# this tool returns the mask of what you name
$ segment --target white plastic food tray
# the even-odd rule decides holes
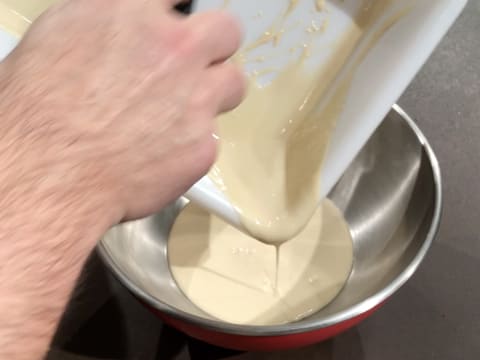
[[[321,193],[322,197],[327,195],[359,151],[410,83],[464,8],[467,0],[393,0],[390,6],[364,34],[356,50],[357,55],[363,52],[361,59],[355,66],[354,73],[342,111],[338,119],[321,175]],[[312,54],[308,60],[308,66],[317,67],[329,59],[329,51],[334,48],[333,44],[344,36],[354,21],[352,15],[368,2],[385,0],[335,0],[325,1],[327,11],[319,12],[315,11],[315,0],[300,0],[297,7],[290,15],[284,27],[286,30],[280,43],[265,50],[263,54],[274,54],[261,66],[277,68],[289,62],[286,49],[306,41],[308,34],[303,27],[312,21],[319,27],[328,17],[328,25],[323,35],[314,37]],[[198,0],[195,10],[202,11],[223,7],[240,18],[246,31],[245,44],[249,44],[270,28],[272,23],[288,8],[291,0]],[[187,197],[199,203],[238,227],[242,227],[237,213],[220,191],[215,188],[209,178],[205,177],[187,193]],[[344,66],[353,66],[350,62]],[[246,71],[253,70],[247,66]],[[352,59],[356,56],[352,51]]]

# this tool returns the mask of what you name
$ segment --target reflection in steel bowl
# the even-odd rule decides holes
[[[329,196],[343,212],[349,224],[354,243],[354,268],[342,292],[327,306],[309,317],[297,322],[276,326],[251,326],[235,325],[216,320],[193,305],[176,286],[168,267],[166,248],[169,231],[177,214],[187,201],[180,199],[161,212],[148,218],[118,226],[110,231],[99,244],[99,251],[105,262],[122,283],[145,304],[167,322],[192,336],[219,346],[245,350],[273,350],[297,347],[321,341],[347,329],[367,317],[405,283],[414,273],[426,254],[436,233],[439,223],[442,203],[440,173],[438,163],[430,146],[416,125],[399,107],[395,106],[345,173]]]

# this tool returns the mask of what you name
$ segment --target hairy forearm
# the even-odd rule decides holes
[[[8,141],[4,139],[0,143],[10,143],[11,147],[3,151],[4,156],[0,156],[0,342],[0,359],[41,359],[45,353],[76,279],[86,258],[102,235],[114,221],[115,214],[106,207],[108,200],[101,195],[107,193],[95,185],[95,174],[65,164],[76,164],[70,161],[52,166],[39,166],[43,154],[39,154],[34,163],[30,154],[22,154],[21,139]]]
[[[217,145],[212,136],[215,115],[238,106],[245,92],[243,72],[226,60],[236,52],[241,42],[241,29],[232,17],[222,12],[179,17],[170,8],[179,1],[63,1],[35,22],[11,55],[0,64],[0,360],[37,359],[43,355],[84,261],[103,233],[121,219],[134,219],[154,213],[181,194],[206,173],[214,161]]]

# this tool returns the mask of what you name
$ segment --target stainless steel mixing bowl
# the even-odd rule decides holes
[[[440,172],[437,160],[427,141],[415,124],[399,107],[395,106],[343,176],[329,196],[343,212],[350,226],[354,244],[354,264],[352,272],[344,289],[329,305],[309,317],[297,322],[278,326],[247,326],[235,325],[216,320],[193,305],[178,288],[169,270],[167,258],[167,244],[169,231],[176,216],[187,201],[180,199],[160,213],[145,219],[120,225],[112,229],[99,244],[99,251],[105,262],[122,283],[147,306],[167,322],[192,336],[220,346],[249,350],[267,350],[297,347],[324,340],[354,325],[369,315],[385,301],[411,277],[428,251],[439,225],[442,204]]]

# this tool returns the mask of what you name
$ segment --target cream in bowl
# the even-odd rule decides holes
[[[233,323],[255,325],[275,325],[297,321],[319,310],[333,299],[343,287],[351,271],[353,258],[353,246],[348,226],[341,213],[331,201],[325,200],[317,210],[308,224],[297,236],[278,247],[263,243],[243,233],[196,205],[191,203],[184,208],[175,221],[171,231],[168,243],[168,260],[171,272],[178,286],[193,303],[207,313],[221,320]]]

